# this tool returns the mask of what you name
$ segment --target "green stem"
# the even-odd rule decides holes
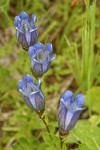
[[[51,139],[52,140],[53,140],[49,129],[47,124],[44,118],[40,116],[39,115],[40,118],[43,122],[48,132]]]
[[[38,114],[40,118],[43,122],[46,128],[48,133],[49,133],[49,135],[53,143],[57,150],[59,150],[54,142],[53,138],[52,137],[49,129],[47,124],[45,120],[45,117],[41,117],[43,116],[39,113]]]
[[[63,144],[63,139],[61,135],[60,134],[59,132],[60,142],[60,144],[61,150],[63,150],[63,146],[64,142]]]
[[[70,133],[65,131],[59,130],[59,135],[61,143],[61,150],[63,150],[64,141],[63,143],[63,141],[65,137]]]
[[[63,149],[63,143],[62,139],[60,139],[61,141],[61,150]]]

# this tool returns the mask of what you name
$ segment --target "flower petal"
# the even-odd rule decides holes
[[[23,76],[23,81],[25,81],[27,83],[33,83],[34,82],[32,77],[29,75],[27,74]]]
[[[38,33],[36,28],[34,28],[34,29],[30,31],[30,45],[28,46],[34,45],[37,41],[38,37]]]
[[[44,45],[41,43],[40,42],[36,43],[33,47],[34,49],[39,50],[41,49],[42,51],[44,49]]]
[[[20,92],[21,91],[24,92],[25,86],[23,80],[19,80],[18,84],[18,88]]]
[[[34,14],[32,14],[32,17],[31,22],[34,24],[36,20],[36,15]]]
[[[19,92],[20,92],[25,102],[30,108],[34,109],[31,103],[30,103],[28,95],[26,90],[28,90],[26,88],[23,80],[19,80],[18,85]]]
[[[25,35],[28,46],[30,46],[30,42],[31,38],[30,36],[30,32],[27,31]]]
[[[55,60],[56,54],[52,56],[49,58],[49,61],[52,61],[54,58]]]
[[[79,107],[81,107],[82,106],[84,102],[84,98],[83,94],[77,94],[75,100],[76,105]]]
[[[42,96],[40,95],[40,91],[35,92],[31,93],[30,97],[30,101],[35,109],[38,110],[43,110],[44,108],[44,100]]]
[[[35,55],[38,50],[43,50],[44,49],[44,45],[43,44],[38,42],[39,43],[34,44],[34,46],[29,47],[29,49],[28,54],[30,58],[34,57],[32,56]]]
[[[68,128],[68,130],[70,130],[74,127],[78,120],[81,112],[83,110],[76,110],[78,111],[74,112],[73,116],[70,122],[70,124]]]
[[[68,90],[64,92],[61,96],[62,99],[64,99],[64,101],[68,101],[73,95],[73,92],[72,92]]]
[[[19,25],[19,24],[21,21],[19,17],[20,16],[16,16],[14,20],[14,24],[17,28]]]
[[[30,101],[32,105],[34,108],[35,109],[36,109],[35,96],[34,97],[35,93],[34,95],[35,92],[34,92],[32,93],[31,93],[30,97]]]
[[[46,50],[48,50],[49,54],[51,53],[53,49],[52,44],[48,42],[46,45]]]
[[[70,105],[72,99],[73,93],[70,91],[68,90],[66,91],[61,95],[60,100],[60,104],[62,108],[63,106],[64,105],[65,105],[67,109],[71,106]]]
[[[18,15],[20,18],[21,19],[28,19],[28,17],[29,17],[27,13],[23,12],[22,12]]]
[[[28,105],[32,110],[36,110],[35,109],[30,101],[29,97],[28,97],[24,95],[21,96],[23,97],[25,104],[26,102],[27,107]]]
[[[36,28],[35,28],[31,30],[26,32],[25,36],[29,47],[35,44],[37,40],[38,36],[38,33]]]
[[[45,61],[43,64],[43,73],[44,73],[48,70],[50,66],[50,62]]]
[[[65,108],[58,109],[58,125],[60,129],[65,130],[65,124],[66,112],[66,108],[64,107]]]
[[[38,76],[36,77],[41,77],[43,74],[43,64],[38,62],[35,62],[34,67],[32,69],[33,74],[36,74]],[[35,60],[34,59],[34,61],[35,61]]]
[[[34,56],[36,52],[34,48],[33,50],[33,46],[30,46],[28,52],[29,57],[32,58],[33,54]]]
[[[22,32],[17,28],[16,31],[16,37],[22,46],[22,47],[27,48],[28,48],[28,44],[26,40],[25,34]]]
[[[67,111],[65,121],[65,130],[68,131],[69,131],[71,120],[73,116],[74,115],[72,111]]]

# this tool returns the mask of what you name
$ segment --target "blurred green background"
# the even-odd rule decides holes
[[[85,95],[85,105],[86,109],[81,116],[80,119],[85,119],[81,122],[80,122],[68,137],[68,149],[80,147],[77,149],[84,150],[100,150],[100,128],[99,130],[100,122],[100,55],[100,4],[99,0],[90,2],[89,0],[85,1],[77,0],[78,1],[72,0],[16,0],[18,1],[10,0],[0,0],[0,150],[41,150],[48,149],[44,146],[48,146],[50,150],[49,143],[44,142],[45,138],[42,128],[44,128],[41,122],[38,118],[36,114],[25,105],[23,100],[18,91],[17,86],[18,80],[21,79],[24,74],[28,74],[32,75],[30,68],[30,61],[26,51],[23,50],[16,39],[15,27],[13,23],[14,17],[22,11],[24,11],[31,16],[32,13],[36,14],[37,18],[35,26],[37,27],[39,35],[38,41],[43,43],[50,42],[53,44],[53,53],[57,54],[56,60],[53,60],[51,67],[41,80],[41,84],[42,90],[44,94],[46,103],[46,109],[51,125],[57,129],[56,114],[60,96],[65,90],[69,89],[76,93],[81,92]],[[85,133],[86,129],[89,136],[87,140],[82,137]],[[81,134],[77,131],[78,126],[83,129]],[[93,129],[90,133],[87,129]],[[89,139],[92,142],[88,143]],[[90,138],[93,136],[93,139]]]

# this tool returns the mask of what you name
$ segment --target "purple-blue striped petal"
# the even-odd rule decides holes
[[[74,114],[72,111],[68,111],[66,112],[65,125],[65,131],[69,131],[72,118]]]
[[[43,110],[44,108],[44,98],[40,93],[40,91],[36,91],[38,92],[31,93],[30,97],[30,101],[35,109],[38,110]]]
[[[14,20],[14,24],[17,28],[19,26],[21,21],[19,17],[20,16],[16,16]]]
[[[46,49],[49,53],[50,55],[53,49],[52,44],[48,42],[46,45]]]
[[[24,33],[17,29],[16,30],[16,36],[19,42],[22,46],[22,47],[27,48],[28,48],[28,44]]]
[[[29,75],[27,74],[23,76],[23,80],[27,83],[33,83],[34,82],[32,77]]]
[[[34,48],[33,50],[33,46],[30,46],[28,52],[29,57],[32,58],[35,54],[36,52]]]
[[[31,23],[34,24],[36,20],[36,16],[37,15],[33,14],[32,15]]]
[[[44,49],[44,45],[43,44],[38,42],[39,43],[34,44],[34,46],[29,47],[28,54],[31,59],[34,55],[35,55],[37,51],[41,49],[42,51]]]
[[[38,38],[38,33],[36,28],[34,28],[34,29],[30,31],[30,41],[29,46],[32,46],[34,42],[35,43],[36,43]]]
[[[44,45],[41,43],[40,42],[36,43],[33,47],[33,49],[35,49],[37,51],[41,49],[42,51],[44,49]]]
[[[52,61],[54,58],[55,60],[56,54],[52,56],[50,56],[49,61]]]
[[[61,97],[64,101],[64,102],[69,101],[70,101],[71,97],[73,96],[73,92],[72,92],[68,90],[62,94]]]
[[[76,124],[80,116],[80,114],[82,110],[79,110],[75,112],[74,113],[72,117],[68,128],[67,129],[67,130],[71,130]]]
[[[46,62],[44,63],[43,64],[43,73],[47,72],[49,68],[51,63],[50,62]]]
[[[23,92],[24,92],[25,86],[23,80],[19,80],[18,85],[18,89],[22,91]]]
[[[18,15],[20,18],[21,19],[28,19],[28,17],[29,17],[27,13],[23,12],[22,12]]]
[[[58,125],[61,130],[65,130],[65,125],[66,111],[67,111],[66,108],[61,108],[60,110],[59,108],[58,115]]]
[[[27,107],[28,105],[32,110],[36,110],[35,109],[30,101],[30,100],[27,96],[23,95],[21,96],[23,97],[25,104],[26,102]]]
[[[41,63],[35,62],[35,63],[32,69],[32,73],[37,75],[37,77],[41,77],[43,74],[43,64]]]
[[[83,94],[77,94],[75,100],[77,106],[80,107],[84,104],[84,98]]]

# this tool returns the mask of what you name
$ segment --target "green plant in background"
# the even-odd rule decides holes
[[[79,91],[83,89],[84,91],[89,90],[94,82],[95,82],[95,84],[98,79],[96,77],[100,72],[100,63],[99,58],[96,59],[97,56],[96,56],[94,52],[95,34],[95,7],[96,9],[95,4],[96,3],[94,0],[93,5],[90,5],[89,1],[87,1],[86,6],[86,11],[87,9],[85,16],[83,16],[83,22],[82,27],[83,25],[82,32],[82,48],[81,46],[82,51],[81,56],[78,50],[78,47],[76,43],[72,43],[72,45],[69,40],[65,37],[67,43],[69,48],[68,52],[67,57],[69,61],[69,67],[72,71],[75,77],[77,83],[79,87],[78,90]],[[99,51],[97,48],[97,55],[99,55]],[[74,61],[71,60],[74,59]]]
[[[10,0],[5,1],[1,0],[0,3],[0,28],[3,30],[0,30],[0,78],[3,80],[0,80],[0,136],[1,136],[0,143],[0,148],[2,149],[9,150],[36,149],[38,144],[38,149],[50,149],[55,149],[48,135],[45,131],[45,126],[41,121],[36,114],[23,104],[22,99],[19,94],[16,88],[17,87],[16,83],[21,78],[23,74],[30,74],[30,70],[29,65],[30,62],[26,52],[20,51],[21,47],[16,42],[14,29],[8,27],[13,27],[13,17],[23,10],[29,14],[35,13],[38,16],[36,24],[39,32],[39,41],[46,43],[46,41],[50,41],[53,43],[54,49],[57,54],[57,58],[52,63],[51,69],[45,74],[41,80],[42,88],[45,97],[47,108],[46,114],[48,114],[50,121],[48,126],[53,136],[53,140],[57,143],[58,147],[60,146],[60,142],[58,136],[58,129],[56,121],[55,123],[56,115],[56,108],[59,98],[58,94],[63,93],[68,87],[77,93],[81,91],[85,92],[85,104],[87,108],[82,114],[80,118],[86,119],[78,122],[74,129],[71,130],[70,133],[64,141],[64,146],[67,144],[68,149],[77,149],[90,150],[88,149],[99,150],[100,148],[99,140],[100,134],[99,126],[100,124],[100,119],[99,104],[100,100],[99,96],[100,90],[99,86],[100,84],[99,68],[100,64],[100,55],[99,51],[100,47],[100,15],[99,6],[96,7],[94,3],[86,3],[88,9],[86,9],[78,3],[73,9],[70,6],[70,1],[66,0],[62,1],[42,1],[28,0],[24,2],[24,0],[20,1],[16,1]],[[87,68],[88,72],[84,72],[84,80],[81,73],[82,71],[82,58],[88,67],[87,60],[82,54],[83,47],[90,47],[90,44],[94,46],[94,50],[93,57],[92,70]],[[90,36],[90,29],[91,23],[95,22],[93,28],[95,28],[94,44],[92,43],[88,44],[87,40]],[[90,77],[85,74],[90,74],[89,70],[91,70],[91,80],[89,80]],[[94,18],[93,21],[89,14],[91,8],[91,16]],[[86,43],[82,45],[81,39]],[[46,121],[48,124],[48,120],[46,116]],[[92,11],[96,11],[94,15]],[[85,56],[87,54],[83,52]],[[92,56],[90,51],[89,57],[90,54]],[[92,85],[89,87],[88,85]],[[89,37],[85,36],[88,35]]]

